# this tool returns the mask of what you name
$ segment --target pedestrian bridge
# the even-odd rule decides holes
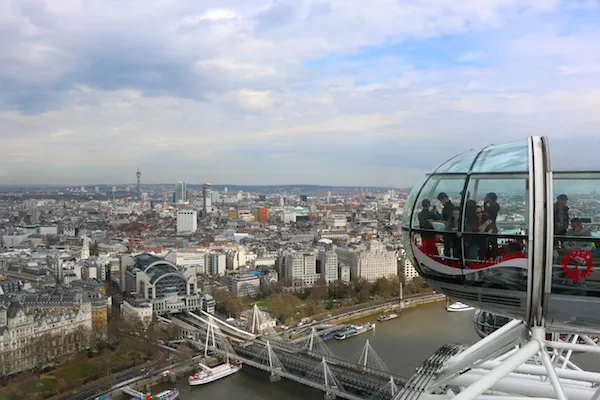
[[[314,329],[304,343],[294,343],[278,338],[260,336],[244,331],[206,313],[199,312],[199,314],[187,313],[171,317],[169,321],[177,326],[184,337],[197,348],[206,354],[213,352],[230,359],[238,359],[250,366],[268,372],[272,381],[285,378],[322,391],[328,399],[337,397],[352,400],[366,399],[381,400],[392,400],[408,379],[389,369],[367,341],[362,351],[352,359],[345,359],[334,356]]]

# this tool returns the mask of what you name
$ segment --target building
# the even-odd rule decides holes
[[[177,210],[177,234],[186,233],[193,233],[197,231],[197,212],[194,210]]]
[[[209,275],[224,275],[226,271],[227,258],[226,254],[220,253],[208,253],[206,257],[206,270]]]
[[[212,207],[211,203],[212,201],[211,186],[208,182],[203,185],[203,205],[204,215],[206,215],[212,211]]]
[[[266,222],[268,219],[268,209],[265,207],[261,207],[259,208],[258,209],[258,216],[257,220],[261,222]]]
[[[399,250],[398,263],[398,272],[400,276],[403,276],[406,283],[412,281],[415,277],[419,276],[419,274],[413,265],[408,257],[407,257],[404,249]]]
[[[175,203],[188,201],[187,200],[187,190],[186,183],[184,182],[177,182],[176,185],[176,189],[174,195],[174,197]]]
[[[341,264],[339,267],[339,278],[342,282],[349,283],[351,280],[351,276],[350,267],[346,265]]]
[[[11,301],[6,297],[0,297],[0,376],[6,376],[36,368],[42,368],[53,365],[56,360],[76,353],[88,348],[92,329],[92,312],[90,300],[79,294],[64,293],[58,294],[44,293],[28,296],[20,301]]]
[[[172,262],[168,258],[175,260],[175,254],[170,254],[166,257],[160,257],[146,253],[142,253],[133,257],[126,258],[122,256],[121,263],[121,269],[125,268],[125,297],[134,297],[144,299],[152,303],[154,313],[159,315],[187,311],[192,311],[202,308],[202,297],[198,287],[197,277],[194,268],[180,269]]]
[[[257,275],[249,274],[244,274],[242,275],[233,275],[229,277],[229,290],[235,295],[239,297],[255,297],[260,295],[260,280]]]
[[[367,248],[352,249],[348,248],[337,248],[336,251],[338,255],[339,262],[350,266],[351,280],[356,280],[363,278],[371,282],[383,277],[392,277],[397,276],[398,271],[397,260],[397,253],[394,251],[389,251],[379,242],[374,240],[369,242]]]
[[[317,280],[320,279],[320,274],[317,274],[316,267],[316,257],[314,253],[308,252],[293,252],[293,253],[285,255],[283,273],[284,271],[284,279],[290,282],[293,287],[312,287]]]
[[[121,305],[120,309],[121,313],[121,318],[125,321],[133,325],[143,327],[144,330],[151,324],[153,317],[153,307],[151,302],[143,299],[131,298],[129,299],[125,299]]]
[[[322,279],[323,279],[328,283],[338,280],[338,258],[337,253],[333,250],[319,250],[317,258],[317,273],[319,273]]]

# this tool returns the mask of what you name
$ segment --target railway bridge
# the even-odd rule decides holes
[[[253,334],[231,325],[207,313],[199,312],[200,315],[189,312],[168,318],[168,322],[176,325],[184,338],[198,349],[207,354],[214,352],[231,359],[238,359],[250,366],[268,372],[272,381],[284,378],[324,391],[326,400],[337,397],[351,400],[367,399],[380,400],[392,400],[408,380],[389,369],[367,341],[361,353],[353,361],[334,356],[314,329],[311,334],[304,343],[294,343],[278,338]]]

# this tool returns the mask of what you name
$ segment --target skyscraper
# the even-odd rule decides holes
[[[138,202],[139,201],[141,201],[141,176],[142,174],[140,170],[138,169],[136,173],[137,183],[136,193]]]
[[[187,199],[187,192],[186,183],[184,182],[177,182],[176,184],[175,197],[175,202],[186,201]]]
[[[212,211],[211,202],[211,186],[208,182],[203,185],[203,201],[204,215],[206,215]]]

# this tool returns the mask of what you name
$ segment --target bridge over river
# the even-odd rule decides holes
[[[323,391],[326,398],[340,397],[350,400],[368,399],[381,400],[392,400],[408,379],[390,370],[367,342],[358,360],[348,360],[334,356],[314,329],[304,343],[294,343],[278,338],[252,334],[229,324],[209,314],[200,311],[200,315],[189,313],[172,316],[164,321],[176,325],[183,336],[192,344],[207,354],[212,351],[226,357],[242,360],[245,364],[270,373],[271,380],[276,381],[282,377]]]

